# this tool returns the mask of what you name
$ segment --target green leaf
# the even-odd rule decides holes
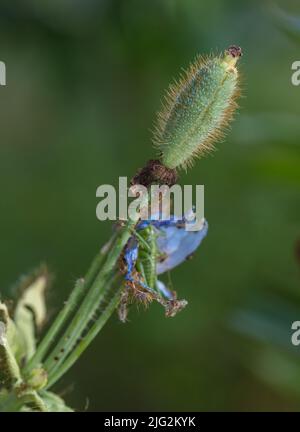
[[[46,318],[46,314],[45,291],[49,281],[48,273],[42,270],[26,285],[24,286],[22,294],[17,303],[14,314],[14,320],[19,333],[23,341],[24,354],[26,359],[30,358],[34,354],[36,347],[36,330],[41,328]]]
[[[9,317],[7,309],[5,304],[0,303],[0,385],[4,386],[5,388],[9,389],[21,381],[20,371],[14,352],[10,343],[12,339],[12,335],[13,331],[12,323]]]

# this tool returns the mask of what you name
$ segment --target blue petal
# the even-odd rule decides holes
[[[191,254],[197,249],[206,235],[208,230],[208,224],[206,220],[203,220],[203,227],[198,231],[188,231],[183,228],[185,227],[167,226],[163,226],[158,229],[160,234],[157,239],[157,245],[160,252],[167,257],[162,262],[158,262],[156,267],[157,271],[157,275],[163,273],[177,266],[181,263]]]

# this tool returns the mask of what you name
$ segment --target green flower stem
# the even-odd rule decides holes
[[[61,364],[73,349],[85,329],[93,319],[96,313],[100,303],[106,295],[109,286],[105,287],[115,268],[117,262],[131,234],[132,228],[136,224],[136,220],[128,220],[124,227],[121,228],[115,241],[110,250],[103,266],[89,290],[79,309],[62,337],[56,347],[45,362],[44,367],[50,376],[57,372]]]
[[[53,385],[68,371],[97,335],[102,328],[113,313],[119,302],[121,291],[121,287],[119,284],[119,289],[115,292],[113,296],[105,308],[102,312],[99,318],[93,325],[85,336],[79,343],[62,365],[56,372],[49,376],[49,380],[47,386],[47,388]]]
[[[53,351],[46,360],[44,364],[44,367],[48,374],[48,381],[53,374],[62,367],[63,364],[68,355],[73,352],[74,348],[82,339],[82,335],[90,324],[91,321],[95,319],[98,310],[101,310],[106,299],[106,296],[110,288],[111,282],[110,280],[106,280],[103,284],[102,281],[94,286],[98,288],[93,290],[94,295],[90,299],[91,304],[89,314],[81,316],[82,312],[80,308],[79,310],[67,331]],[[93,289],[94,285],[92,285],[91,290]]]
[[[25,374],[39,365],[51,347],[62,328],[73,313],[85,293],[95,277],[105,257],[105,253],[101,250],[94,259],[86,276],[84,279],[80,279],[76,282],[75,286],[63,308],[38,346],[37,350],[32,358],[28,362],[23,371]]]
[[[63,308],[58,315],[54,322],[45,336],[42,340],[38,347],[37,351],[27,364],[23,372],[26,373],[40,364],[40,363],[53,343],[61,328],[72,313],[75,309],[79,299],[85,286],[84,279],[79,279],[75,284],[75,286],[69,298]]]

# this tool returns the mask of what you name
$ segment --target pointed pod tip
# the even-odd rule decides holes
[[[236,45],[232,45],[226,50],[226,54],[229,55],[234,58],[238,58],[242,56],[243,54],[241,47],[240,47]]]

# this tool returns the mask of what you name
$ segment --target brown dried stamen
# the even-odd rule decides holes
[[[138,171],[131,181],[131,185],[138,184],[142,185],[146,187],[150,186],[151,184],[155,184],[171,186],[175,184],[177,180],[177,173],[175,169],[169,169],[158,160],[151,159],[147,162],[146,166]]]
[[[234,58],[239,57],[241,57],[243,55],[241,47],[235,45],[231,45],[227,50],[226,52]]]

